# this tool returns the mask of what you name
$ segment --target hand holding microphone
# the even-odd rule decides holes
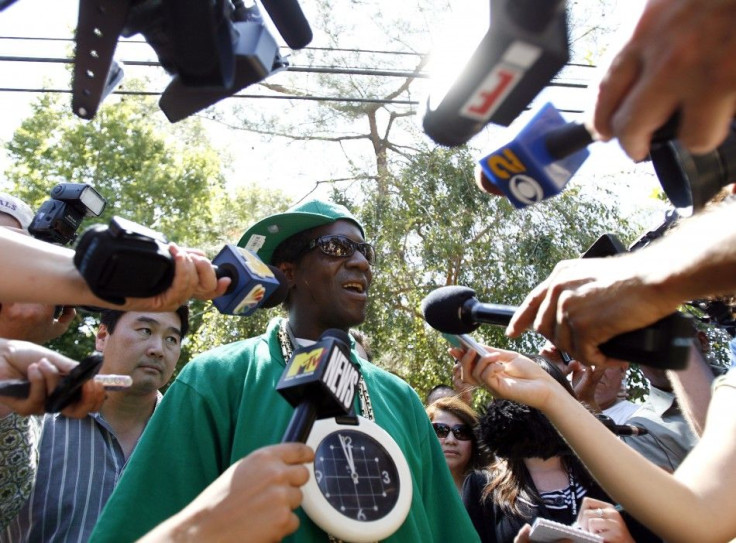
[[[288,292],[287,281],[279,269],[265,264],[251,251],[227,244],[211,262],[201,251],[182,249],[171,243],[160,233],[119,217],[114,217],[108,226],[96,225],[85,231],[76,247],[74,264],[94,294],[107,302],[121,305],[122,310],[142,303],[132,298],[151,298],[152,309],[161,311],[168,307],[177,307],[193,296],[203,299],[214,299],[214,304],[221,313],[235,315],[247,316],[260,307],[274,307],[284,300]]]
[[[681,369],[687,364],[690,343],[693,333],[693,329],[688,319],[677,312],[650,326],[617,336],[598,346],[603,354],[610,358],[670,369]],[[425,319],[430,326],[444,333],[460,334],[472,332],[481,324],[509,325],[520,309],[513,306],[482,303],[475,298],[475,292],[468,287],[456,286],[446,286],[434,290],[422,302],[422,311]],[[589,359],[576,356],[579,360],[594,363]],[[564,349],[568,346],[559,344],[560,348]]]

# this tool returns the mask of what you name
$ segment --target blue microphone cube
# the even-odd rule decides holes
[[[232,280],[231,286],[225,294],[213,300],[214,305],[223,314],[246,316],[254,312],[279,287],[279,282],[267,265],[263,263],[254,252],[228,243],[212,261],[222,272]]]
[[[479,164],[488,179],[504,193],[516,208],[522,208],[558,194],[591,153],[584,148],[561,159],[556,159],[548,152],[546,137],[551,131],[567,124],[559,112],[551,103],[546,103],[533,118],[510,143],[480,160]]]

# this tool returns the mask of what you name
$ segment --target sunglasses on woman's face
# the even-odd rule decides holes
[[[325,254],[329,256],[348,258],[352,256],[356,250],[364,256],[370,265],[374,265],[376,256],[374,247],[368,243],[362,243],[356,242],[344,236],[338,235],[325,235],[310,241],[307,246],[304,252],[311,250],[317,247]]]
[[[464,441],[471,440],[473,436],[473,432],[469,426],[464,424],[460,424],[452,426],[442,423],[433,422],[432,425],[438,438],[442,439],[446,438],[451,431],[457,440]]]

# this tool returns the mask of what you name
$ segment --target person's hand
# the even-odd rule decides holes
[[[551,341],[546,341],[543,346],[539,349],[538,354],[544,357],[549,361],[555,364],[565,376],[568,376],[573,370],[569,363],[566,364],[562,357],[562,353]]]
[[[516,352],[487,347],[489,354],[480,357],[474,352],[455,348],[450,350],[452,356],[459,360],[463,367],[463,377],[466,382],[482,386],[488,390],[496,397],[512,400],[543,410],[555,393],[564,390],[546,371],[533,361]]]
[[[546,337],[560,349],[564,350],[574,358],[588,365],[609,365],[620,362],[606,357],[599,349],[599,345],[619,334],[646,326],[675,311],[679,302],[675,297],[677,293],[665,293],[656,291],[656,287],[646,283],[647,263],[637,252],[613,257],[570,260],[559,262],[548,278],[530,292],[514,314],[506,330],[507,336],[516,337],[529,327]]]
[[[736,110],[736,34],[733,30],[736,19],[736,0],[649,0],[630,39],[618,54],[601,83],[595,111],[594,128],[605,139],[616,137],[627,154],[636,161],[644,159],[648,153],[652,134],[665,123],[677,109],[682,113],[677,138],[693,153],[709,152],[718,146],[727,135]]]
[[[175,275],[171,286],[164,292],[150,298],[127,298],[125,304],[116,308],[126,311],[173,311],[191,298],[206,300],[214,298],[224,294],[232,279],[225,277],[218,279],[215,274],[215,270],[210,260],[205,256],[203,252],[195,249],[183,249],[172,243],[169,247],[175,262]],[[106,308],[110,303],[105,303]]]
[[[531,531],[531,527],[529,524],[525,524],[519,531],[515,538],[513,543],[530,543],[529,536]]]
[[[452,377],[453,387],[459,398],[467,404],[472,405],[474,386],[470,384],[463,379],[463,370],[462,366],[458,361],[453,367],[453,375]]]
[[[606,372],[606,366],[585,366],[576,360],[572,360],[569,365],[572,375],[572,385],[578,400],[596,414],[602,411],[595,397],[595,392],[598,384]]]
[[[61,314],[58,319],[54,318],[56,307],[52,305],[24,303],[1,303],[0,308],[0,336],[7,339],[14,339],[33,342],[41,345],[58,337],[65,333],[77,313],[72,307],[64,306]]]
[[[0,416],[7,415],[11,410],[21,415],[43,414],[46,398],[55,388],[63,375],[68,374],[78,363],[53,351],[25,341],[9,340],[0,339],[0,380],[13,379],[24,379],[30,381],[30,389],[28,397],[23,399],[0,395]],[[82,387],[80,400],[64,409],[62,413],[66,416],[74,418],[82,418],[90,412],[99,410],[105,398],[105,391],[102,384],[89,380]]]
[[[606,543],[635,543],[622,517],[612,504],[599,500],[588,497],[584,497],[577,519],[577,524],[583,529],[603,537]]]
[[[255,543],[277,542],[298,529],[299,521],[293,510],[301,505],[302,497],[300,487],[308,481],[308,469],[302,464],[312,461],[314,457],[312,449],[302,443],[284,443],[258,449],[234,464],[211,484],[191,503],[179,513],[167,520],[141,539],[139,543],[190,541],[215,541],[221,543],[249,541]]]

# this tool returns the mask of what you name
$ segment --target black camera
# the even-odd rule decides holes
[[[65,245],[70,244],[76,237],[76,233],[84,217],[99,216],[105,209],[106,201],[93,187],[87,184],[71,183],[60,183],[53,188],[50,194],[51,198],[41,205],[35,215],[28,229],[32,236],[43,241]]]
[[[693,213],[699,210],[726,185],[736,182],[736,121],[731,123],[729,133],[724,142],[713,151],[703,154],[695,155],[687,151],[674,137],[674,129],[679,123],[679,115],[675,115],[653,138],[650,150],[650,155],[656,174],[665,193],[674,206],[681,209],[692,208]]]
[[[736,296],[717,296],[708,298],[687,301],[683,304],[698,310],[702,315],[692,315],[702,322],[724,330],[732,337],[736,337]],[[666,211],[664,221],[653,229],[648,231],[632,243],[629,247],[628,251],[635,251],[643,248],[664,235],[671,229],[676,226],[681,217],[677,210],[671,209]]]
[[[126,297],[148,297],[161,293],[171,285],[174,276],[175,264],[168,247],[168,240],[160,233],[128,220],[118,217],[113,217],[108,226],[102,225],[90,226],[81,236],[75,252],[74,263],[94,294],[100,298],[116,304],[123,304]]]
[[[266,27],[255,4],[247,8],[242,0],[104,0],[102,4],[81,2],[77,27],[75,62],[72,89],[72,108],[75,114],[88,120],[93,117],[101,102],[117,82],[113,56],[119,37],[141,34],[156,53],[162,66],[173,78],[162,95],[160,107],[170,121],[175,122],[287,67],[288,63],[280,54],[276,41]],[[293,50],[307,45],[312,39],[311,29],[299,6],[298,0],[260,0],[282,37]]]

